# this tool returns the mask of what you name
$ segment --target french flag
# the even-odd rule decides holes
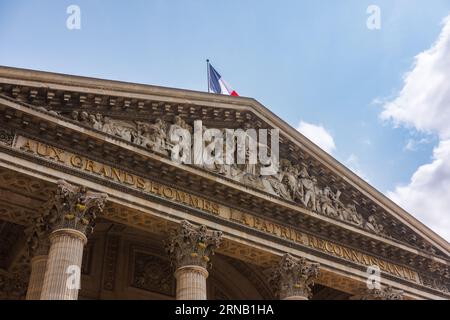
[[[213,92],[214,93],[235,96],[239,96],[237,92],[232,89],[225,81],[217,71],[211,65],[208,60],[208,84],[209,92]]]

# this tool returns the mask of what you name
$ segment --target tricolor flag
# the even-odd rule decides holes
[[[211,64],[207,60],[208,68],[208,92],[210,92],[227,95],[235,96],[239,96],[236,91],[233,90],[225,81],[217,71],[213,68]]]

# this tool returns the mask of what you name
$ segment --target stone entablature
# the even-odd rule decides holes
[[[296,204],[322,215],[347,223],[381,236],[398,240],[408,243],[413,246],[437,255],[442,255],[439,250],[422,241],[420,237],[410,231],[401,223],[391,217],[379,207],[342,181],[338,183],[335,176],[325,174],[327,171],[319,167],[312,158],[306,156],[299,148],[295,150],[303,155],[293,164],[292,160],[282,159],[281,164],[282,170],[278,175],[265,177],[251,174],[238,167],[229,168],[213,166],[205,169],[224,178],[267,193]],[[28,106],[58,117],[63,115],[67,120],[107,134],[152,151],[169,158],[171,143],[168,139],[168,132],[172,126],[179,126],[190,131],[192,127],[183,117],[195,115],[196,111],[183,115],[184,108],[175,108],[171,105],[166,104],[156,118],[143,107],[139,109],[147,116],[156,120],[128,120],[131,114],[124,112],[121,107],[112,114],[115,116],[109,116],[110,112],[101,110],[112,107],[104,104],[104,99],[96,100],[96,108],[102,111],[91,112],[85,107],[93,105],[86,103],[78,106],[72,105],[74,96],[69,95],[71,103],[62,103],[55,95],[51,96],[51,103],[44,107],[46,99],[37,99],[18,95],[16,89],[16,94],[12,93],[18,103],[32,102],[38,104]],[[242,125],[256,116],[245,113],[234,112],[242,119],[236,123]],[[283,150],[291,149],[285,146],[287,139],[281,136],[281,154],[283,158]],[[218,114],[214,119],[223,125],[232,122],[220,122]],[[65,111],[70,104],[71,111]],[[75,106],[81,111],[73,110]],[[292,155],[292,149],[287,154]],[[260,126],[262,122],[256,121]],[[79,141],[74,137],[74,142]],[[152,110],[157,107],[153,105]]]

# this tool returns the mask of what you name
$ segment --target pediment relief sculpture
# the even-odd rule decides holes
[[[385,235],[384,228],[377,216],[373,214],[365,218],[358,211],[354,203],[345,203],[341,199],[341,192],[326,185],[319,185],[317,178],[309,172],[307,165],[303,163],[292,164],[290,160],[281,158],[279,172],[271,176],[261,175],[261,164],[226,164],[215,162],[203,165],[204,169],[286,200],[294,202],[316,213],[360,227],[376,234]],[[160,118],[150,121],[141,120],[135,121],[113,119],[98,112],[90,114],[86,111],[79,111],[75,110],[71,112],[70,117],[81,124],[125,140],[166,156],[170,156],[174,142],[170,138],[175,129],[184,129],[192,133],[194,128],[180,116],[176,115],[170,121]],[[208,141],[208,136],[205,136],[207,145],[213,140]],[[203,133],[207,128],[203,125]]]

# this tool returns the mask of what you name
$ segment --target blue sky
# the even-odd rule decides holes
[[[298,128],[301,121],[323,127],[332,137],[335,145],[333,156],[365,177],[374,186],[385,193],[410,182],[412,176],[421,166],[432,161],[433,149],[439,144],[438,131],[427,134],[408,124],[397,127],[390,122],[380,120],[384,101],[395,99],[404,84],[404,76],[412,68],[415,56],[431,47],[441,33],[443,20],[450,12],[450,0],[369,0],[285,1],[249,0],[245,1],[177,0],[135,0],[126,2],[89,0],[53,1],[48,0],[8,1],[0,0],[0,64],[10,66],[206,91],[205,59],[209,58],[214,66],[239,94],[255,98],[293,126]],[[66,7],[76,3],[81,9],[81,30],[66,29]],[[381,30],[370,30],[366,27],[367,7],[373,3],[381,8]]]

